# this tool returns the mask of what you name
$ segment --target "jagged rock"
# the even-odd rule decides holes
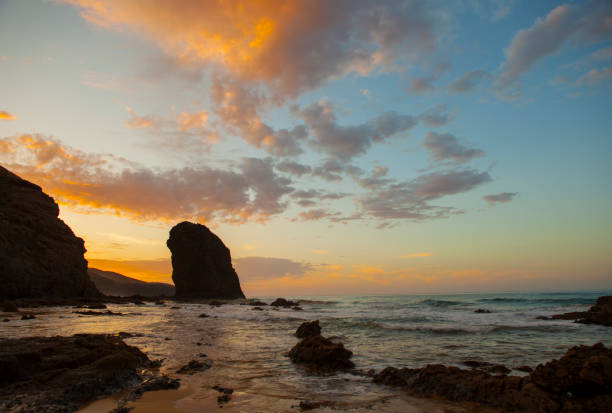
[[[140,381],[139,370],[150,366],[151,362],[145,354],[135,347],[127,346],[118,336],[89,334],[80,334],[69,337],[35,337],[3,340],[0,352],[0,411],[55,412],[75,411],[86,403],[100,396],[117,392]]]
[[[295,334],[297,338],[304,338],[306,337],[320,335],[321,331],[321,328],[319,324],[319,320],[308,322],[303,322],[297,329]]]
[[[563,357],[539,366],[528,376],[524,377],[500,375],[492,375],[479,370],[467,370],[439,365],[429,365],[417,369],[388,367],[373,377],[373,382],[402,387],[412,395],[422,397],[441,397],[451,401],[472,402],[509,411],[551,413],[569,413],[606,411],[612,403],[612,352],[600,343],[593,346],[579,346],[569,349]]]
[[[281,298],[277,298],[275,301],[270,304],[270,306],[279,307],[283,307],[287,308],[291,307],[295,307],[299,306],[299,303]]]
[[[562,393],[570,392],[574,394],[588,394],[596,390],[612,392],[612,349],[607,349],[600,343],[593,346],[576,346],[571,348],[558,360],[554,360],[543,365],[538,365],[530,376],[533,382],[540,387],[553,392]]]
[[[335,343],[328,339],[319,335],[307,337],[295,345],[290,351],[288,355],[293,362],[306,364],[319,369],[327,369],[332,370],[354,368],[354,364],[349,360],[352,356],[352,352],[344,348],[343,343]]]
[[[513,369],[514,370],[523,372],[530,373],[533,371],[533,368],[529,366],[525,365],[521,366],[520,366]]]
[[[0,243],[0,298],[18,298],[29,297],[62,298],[82,296],[99,296],[99,293],[87,274],[87,262],[84,257],[85,248],[83,240],[75,236],[71,229],[59,218],[59,208],[51,197],[42,192],[40,187],[21,178],[0,166]]]
[[[597,324],[612,327],[612,296],[602,296],[597,299],[596,304],[591,307],[588,311],[580,312],[572,312],[554,315],[550,317],[540,316],[536,317],[537,319],[548,320],[574,320],[578,323],[589,324]]]
[[[223,242],[205,226],[188,222],[181,222],[171,229],[167,245],[172,254],[172,261],[173,271],[172,276],[176,289],[175,296],[179,298],[206,298],[229,299],[244,298],[236,272],[232,266],[230,252]]]

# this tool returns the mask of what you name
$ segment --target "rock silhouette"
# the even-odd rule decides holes
[[[6,169],[0,166],[0,234],[0,298],[65,298],[100,295],[87,273],[87,262],[84,257],[85,248],[83,240],[75,236],[71,229],[59,218],[59,207],[51,197],[42,192],[40,187],[19,177]]]
[[[431,364],[418,369],[388,367],[374,376],[373,382],[401,387],[414,396],[423,397],[438,396],[452,401],[475,402],[483,405],[508,411],[552,413],[565,412],[593,412],[608,411],[612,403],[612,351],[599,343],[592,346],[577,346],[571,348],[559,359],[540,365],[527,377],[499,375],[492,375],[479,370],[467,370],[436,364]]]
[[[244,298],[237,275],[232,265],[230,251],[219,238],[205,226],[188,222],[183,222],[178,224],[171,229],[167,245],[172,254],[172,262],[173,270],[172,277],[176,288],[175,297],[180,298],[229,299]]]
[[[538,319],[551,320],[561,319],[562,320],[575,320],[575,322],[585,324],[595,324],[612,327],[612,296],[600,296],[597,300],[595,305],[591,306],[588,311],[580,312],[572,312],[554,315],[550,317],[537,317]]]

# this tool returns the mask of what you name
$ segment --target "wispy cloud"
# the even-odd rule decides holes
[[[505,192],[503,193],[495,194],[491,195],[487,195],[482,197],[489,205],[489,206],[493,206],[498,203],[506,203],[511,201],[519,194],[515,192],[509,193],[511,192]]]
[[[0,120],[16,120],[17,118],[17,117],[5,111],[0,111]]]

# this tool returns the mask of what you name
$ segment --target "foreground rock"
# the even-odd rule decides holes
[[[35,297],[61,298],[83,296],[99,296],[99,293],[87,274],[87,262],[84,257],[85,248],[83,240],[75,236],[71,229],[59,218],[59,208],[51,197],[42,192],[40,187],[21,178],[0,166],[0,251],[0,299]]]
[[[579,346],[571,348],[561,358],[539,366],[528,376],[524,377],[499,375],[494,376],[479,370],[467,370],[439,365],[430,365],[417,369],[388,367],[374,376],[373,382],[395,386],[401,386],[413,395],[421,397],[440,397],[453,401],[466,401],[511,411],[548,413],[599,412],[607,411],[612,404],[612,350],[605,348],[601,343],[593,346]]]
[[[88,268],[88,272],[91,279],[101,293],[112,296],[125,297],[137,295],[147,297],[158,297],[163,296],[172,297],[175,293],[175,289],[173,285],[159,282],[146,282],[139,280],[114,272],[101,270],[93,268]]]
[[[232,265],[230,252],[223,242],[205,226],[188,222],[182,222],[171,229],[167,245],[172,254],[172,263],[173,269],[172,278],[176,288],[175,297],[180,298],[235,299],[244,297],[237,275]]]
[[[157,367],[138,348],[126,345],[118,336],[105,335],[82,334],[69,337],[35,337],[0,341],[0,412],[65,412],[74,411],[85,404],[101,396],[118,392],[132,386],[137,386],[145,379],[141,374],[141,370]],[[152,383],[150,377],[145,383]]]
[[[597,299],[596,304],[587,311],[581,312],[573,312],[555,315],[548,317],[538,317],[541,319],[551,319],[574,320],[578,323],[589,324],[595,324],[607,326],[612,326],[612,296],[602,296]]]
[[[350,361],[353,353],[349,350],[345,349],[342,343],[335,343],[328,339],[319,335],[307,337],[295,345],[288,354],[293,362],[298,363],[305,364],[312,368],[320,370],[340,370],[352,368],[355,364]]]
[[[304,338],[306,337],[320,335],[321,331],[321,328],[319,324],[319,320],[309,322],[305,322],[300,325],[296,331],[295,336],[298,338]]]

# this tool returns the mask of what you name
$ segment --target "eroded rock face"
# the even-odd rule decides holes
[[[171,229],[167,245],[172,254],[172,260],[173,272],[172,276],[176,289],[175,297],[180,298],[233,299],[244,298],[237,275],[232,265],[230,251],[219,238],[205,226],[188,222],[181,222]]]
[[[83,240],[75,236],[71,229],[59,218],[59,208],[51,197],[42,192],[41,187],[20,178],[0,165],[0,298],[64,298],[90,296],[94,297],[100,295],[87,273],[87,262],[84,257],[85,248]]]
[[[415,369],[405,368],[400,369],[389,367],[374,376],[373,381],[378,383],[403,387],[411,394],[424,397],[438,396],[453,401],[466,401],[479,403],[491,407],[504,409],[510,411],[552,413],[588,412],[605,411],[612,405],[612,350],[605,348],[601,343],[593,346],[578,346],[571,348],[561,358],[539,366],[527,377],[492,375],[479,370],[467,370],[437,364]]]

